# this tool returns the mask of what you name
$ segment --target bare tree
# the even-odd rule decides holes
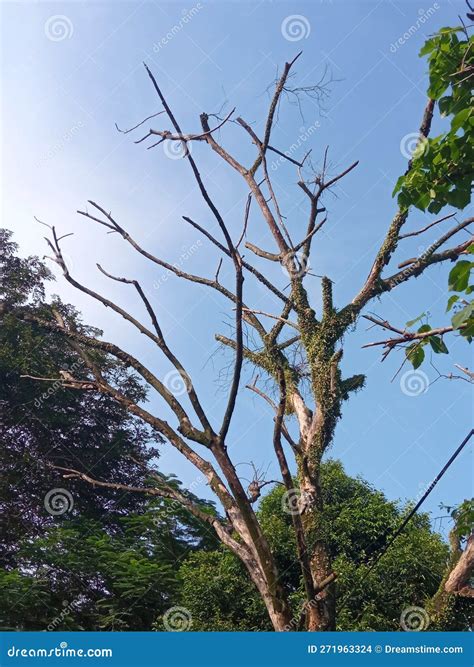
[[[99,267],[108,278],[130,285],[137,292],[149,319],[148,325],[103,295],[80,283],[69,271],[61,252],[61,240],[53,226],[48,244],[68,283],[123,317],[157,346],[185,383],[190,409],[140,360],[117,345],[73,330],[56,311],[54,321],[24,312],[22,316],[47,330],[64,335],[81,355],[88,369],[87,381],[67,378],[68,386],[105,393],[152,426],[203,475],[223,508],[224,518],[207,515],[188,498],[166,484],[156,475],[150,487],[137,488],[97,479],[82,470],[62,469],[63,476],[79,478],[93,485],[173,498],[212,527],[223,544],[242,561],[264,602],[275,631],[285,631],[300,626],[292,620],[293,613],[274,556],[255,514],[254,503],[265,481],[256,470],[252,489],[247,489],[225,445],[240,393],[243,362],[251,363],[259,375],[270,376],[275,391],[264,390],[255,381],[248,387],[274,409],[273,448],[289,503],[306,599],[301,618],[308,631],[333,630],[336,623],[335,574],[326,537],[320,476],[321,460],[331,443],[344,401],[365,384],[363,374],[344,378],[340,369],[344,336],[355,323],[368,303],[423,273],[428,267],[457,258],[466,249],[466,242],[444,249],[440,248],[471,220],[462,221],[430,247],[430,252],[391,274],[387,268],[400,241],[410,211],[400,208],[391,221],[367,277],[350,302],[337,309],[333,302],[333,283],[329,276],[321,276],[322,308],[317,313],[305,283],[314,239],[325,223],[328,214],[322,202],[327,191],[356,167],[357,162],[329,178],[325,154],[321,171],[310,170],[307,156],[299,161],[270,144],[280,104],[288,94],[301,95],[306,91],[290,87],[290,72],[299,55],[285,65],[275,85],[261,136],[241,117],[233,118],[234,111],[222,118],[202,113],[200,133],[184,133],[149,67],[145,68],[173,131],[152,129],[137,142],[149,140],[180,142],[201,195],[219,229],[219,238],[188,216],[184,219],[208,239],[232,265],[235,278],[231,288],[219,281],[219,268],[213,279],[189,273],[155,255],[139,244],[106,208],[90,200],[93,211],[77,211],[81,215],[115,233],[147,259],[188,282],[206,286],[226,298],[235,323],[231,337],[216,335],[217,340],[233,352],[233,367],[227,403],[218,427],[211,423],[185,365],[168,344],[160,327],[159,316],[138,280],[113,275]],[[202,142],[245,183],[248,193],[242,229],[234,235],[207,189],[189,146],[194,142]],[[172,411],[175,423],[169,423],[128,398],[119,388],[108,383],[93,360],[96,350],[112,355],[134,369]],[[268,166],[269,152],[289,161],[297,169],[297,187],[307,196],[308,216],[306,228],[295,242],[276,196]],[[261,248],[247,240],[244,246],[259,259],[282,266],[290,285],[279,287],[261,270],[242,256],[241,244],[250,235],[249,206],[256,206],[273,239],[273,248]],[[233,122],[256,148],[252,165],[244,165],[217,140],[217,130],[223,131]],[[251,307],[245,300],[244,279],[259,281],[282,305],[277,312],[264,312]],[[428,99],[420,127],[420,142],[429,135],[434,104]],[[296,469],[298,483],[295,487],[291,470]],[[245,337],[245,326],[253,333],[253,337]],[[301,390],[304,382],[310,385],[308,393]]]

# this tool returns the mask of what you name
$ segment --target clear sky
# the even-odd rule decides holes
[[[199,132],[199,113],[229,111],[234,107],[260,133],[269,101],[267,89],[284,62],[304,50],[294,70],[301,85],[315,83],[327,68],[334,80],[323,106],[308,98],[301,109],[284,99],[271,143],[300,159],[311,146],[314,164],[319,164],[326,146],[334,175],[358,159],[361,163],[326,199],[329,223],[314,244],[311,272],[329,275],[335,283],[335,303],[340,307],[355,294],[366,276],[378,245],[396,208],[390,193],[397,178],[405,169],[412,135],[418,130],[426,97],[426,63],[416,55],[427,36],[442,26],[453,25],[464,10],[463,1],[418,1],[202,2],[186,2],[3,2],[2,7],[2,109],[3,225],[14,230],[23,254],[45,254],[44,228],[34,222],[33,215],[74,236],[64,240],[63,249],[73,275],[141,316],[143,309],[128,286],[110,282],[96,271],[96,261],[114,274],[140,279],[155,305],[167,339],[187,367],[217,427],[226,402],[225,370],[231,359],[217,348],[213,333],[229,333],[232,314],[225,300],[207,289],[166,277],[159,267],[149,264],[120,239],[74,213],[91,199],[100,203],[150,251],[188,271],[213,278],[219,260],[209,243],[180,219],[186,214],[216,233],[215,225],[201,201],[187,163],[160,146],[152,150],[132,142],[142,134],[118,134],[113,123],[125,129],[159,110],[158,101],[142,64],[144,60],[154,72],[185,131]],[[464,342],[450,338],[450,355],[438,355],[415,380],[421,381],[422,394],[403,377],[407,367],[391,382],[403,358],[395,352],[381,365],[378,350],[360,348],[377,336],[361,322],[345,341],[344,374],[367,373],[367,388],[347,402],[329,456],[342,459],[348,473],[362,475],[391,498],[417,499],[469,430],[473,411],[468,382],[435,378],[453,371],[455,362],[470,366],[470,352]],[[272,418],[267,405],[243,388],[228,443],[234,461],[270,465],[269,476],[277,475],[271,447]],[[433,324],[444,324],[448,267],[436,266],[419,279],[397,289],[370,309],[399,325],[428,309]],[[120,318],[66,284],[59,275],[53,291],[82,310],[85,321],[103,327],[106,339],[113,339],[164,376],[170,369],[158,352]],[[203,145],[193,145],[194,157],[235,238],[239,235],[247,192],[236,175]],[[302,238],[309,210],[304,195],[295,184],[297,174],[291,165],[274,162],[271,174],[292,235]],[[425,503],[434,518],[440,515],[439,503],[456,504],[472,493],[472,455],[466,449]],[[250,163],[254,149],[232,123],[221,130],[219,139],[244,162]],[[169,447],[164,447],[160,466],[191,484],[200,476]],[[435,233],[404,241],[394,260],[416,256],[436,238]],[[277,305],[248,277],[245,298],[254,308],[268,310]],[[256,213],[250,218],[247,239],[271,250],[272,241]],[[318,278],[307,279],[316,310],[320,303]],[[411,216],[410,230],[424,226],[431,218],[419,212]],[[159,116],[143,128],[168,129],[170,123]],[[224,262],[219,278],[232,285],[232,266]],[[155,398],[150,405],[159,415],[169,415]],[[287,284],[284,274],[271,270],[281,289]],[[205,484],[195,483],[195,494],[210,496]],[[251,378],[251,369],[246,368],[242,384]]]

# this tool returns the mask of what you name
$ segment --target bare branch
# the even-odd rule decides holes
[[[288,298],[279,290],[259,271],[245,260],[242,258],[242,266],[251,273],[274,294],[285,303],[288,302]],[[213,236],[205,229],[197,223],[187,216],[183,216],[183,219],[204,235],[217,247],[228,256],[230,256],[228,249],[224,246]]]
[[[264,157],[269,144],[275,114],[280,97],[284,89],[288,76],[293,65],[300,56],[302,52],[300,52],[290,61],[285,63],[282,74],[276,85],[275,90],[270,105],[265,127],[264,137],[259,151],[259,155],[250,170],[252,176],[255,174]]]
[[[186,146],[187,142],[194,141],[201,141],[205,140],[207,136],[220,129],[230,118],[236,109],[232,109],[229,113],[217,126],[202,133],[192,134],[185,134],[180,132],[176,134],[171,133],[169,130],[159,131],[151,129],[149,131],[145,136],[135,142],[137,144],[142,142],[147,138],[154,135],[161,137],[161,140],[156,143],[149,146],[148,149],[153,148],[164,141],[180,141]],[[187,146],[183,158],[187,155],[188,151]]]
[[[244,307],[244,311],[262,315],[279,321],[292,327],[298,330],[299,330],[299,328],[297,324],[283,317],[274,315],[260,310],[250,310]]]
[[[193,427],[187,414],[183,407],[177,399],[155,375],[131,354],[126,352],[116,345],[86,335],[66,328],[58,324],[23,311],[19,316],[23,320],[33,322],[42,328],[56,333],[60,333],[73,342],[110,354],[138,372],[148,384],[154,388],[166,402],[173,411],[178,419],[182,433],[201,444],[209,446],[210,442],[209,436]],[[94,385],[89,381],[84,381],[85,385]],[[100,391],[100,381],[96,386]],[[46,378],[36,378],[42,381]]]
[[[118,127],[117,123],[115,123],[115,126],[118,132],[125,134],[127,134],[133,131],[139,127],[152,118],[154,118],[166,112],[162,111],[161,111],[147,117],[143,120],[134,126],[126,130],[123,130]]]
[[[279,262],[281,258],[281,255],[268,252],[261,249],[250,242],[246,242],[245,247],[250,250],[255,254],[260,257],[275,262]]]
[[[232,524],[224,521],[213,515],[206,513],[186,496],[175,489],[169,486],[161,484],[160,487],[142,487],[102,481],[94,478],[84,472],[73,469],[52,465],[51,467],[62,472],[65,479],[76,478],[86,482],[90,484],[94,487],[109,488],[123,491],[129,493],[137,493],[172,499],[188,510],[197,518],[212,527],[222,542],[239,556],[248,555],[245,546],[236,541],[231,535],[232,528]]]
[[[364,344],[362,348],[372,347],[381,345],[385,347],[392,348],[399,345],[403,345],[412,341],[423,340],[432,336],[442,336],[447,333],[451,332],[455,330],[451,325],[446,327],[442,327],[431,329],[425,332],[406,332],[402,336],[390,338],[385,340]],[[464,325],[461,325],[460,329],[462,329]]]
[[[249,217],[252,198],[251,192],[249,193],[247,198],[244,216],[244,220],[242,232],[240,237],[236,245],[236,249],[238,249],[240,245],[246,234],[247,230]]]
[[[78,211],[79,214],[85,217],[116,231],[142,255],[154,263],[173,273],[177,276],[188,281],[207,286],[217,291],[236,304],[236,295],[218,282],[198,275],[188,273],[183,271],[174,265],[163,260],[150,253],[143,248],[121,227],[116,222],[109,213],[93,201],[88,202],[97,209],[110,220],[111,224],[106,223],[88,213],[87,211]],[[252,318],[251,324],[261,333],[265,336],[265,331],[256,318]],[[228,250],[222,246],[223,251],[228,255]],[[250,264],[246,267],[250,270]],[[284,295],[281,296],[286,299]]]
[[[261,147],[262,143],[261,141],[248,123],[242,118],[238,117],[236,120],[248,133],[257,147]],[[303,167],[303,163],[296,160],[290,156],[275,148],[268,144],[268,150],[272,151],[293,164],[299,167]]]
[[[277,413],[278,407],[275,403],[270,397],[257,387],[255,382],[251,385],[246,385],[246,388],[255,393],[264,399]],[[289,432],[283,420],[281,427],[281,431],[288,443],[297,453],[301,450],[289,433]]]
[[[457,368],[462,372],[466,374],[470,380],[474,382],[474,372],[470,371],[469,369],[462,366],[458,364],[454,364],[456,368]]]
[[[455,216],[457,213],[453,213],[438,219],[424,227],[416,231],[400,235],[399,236],[399,240],[410,237],[416,236],[421,234],[428,230],[434,226],[442,222]]]
[[[157,344],[168,359],[180,374],[192,405],[204,429],[212,436],[214,433],[197,395],[190,377],[182,364],[173,353],[167,344],[164,337],[155,312],[138,281],[116,277],[107,272],[97,263],[98,268],[103,274],[112,279],[120,282],[133,285],[140,296],[150,317],[158,339]]]

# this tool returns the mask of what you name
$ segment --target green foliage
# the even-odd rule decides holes
[[[467,539],[471,535],[474,530],[474,499],[472,498],[464,501],[453,511],[452,515],[455,522],[457,535],[461,539]]]
[[[474,108],[472,94],[472,70],[474,66],[474,40],[463,27],[453,28],[443,28],[426,41],[419,56],[427,58],[429,70],[428,96],[435,104],[448,125],[442,133],[434,137],[421,137],[410,161],[409,168],[397,181],[393,193],[398,196],[398,203],[402,211],[414,207],[435,214],[448,205],[461,210],[471,202],[471,190],[474,171]],[[461,293],[450,296],[446,312],[454,310],[451,321],[454,329],[471,342],[474,331],[474,306],[472,300],[466,299],[472,288],[469,284],[470,272],[474,264],[466,260],[459,260],[451,270],[449,278],[449,290]],[[425,349],[428,345],[435,354],[445,354],[449,351],[441,336],[434,335],[413,342],[405,348],[406,357],[416,370],[425,360]],[[424,313],[406,324],[409,329],[425,317]],[[429,325],[425,323],[417,332],[429,331]]]
[[[468,299],[474,288],[470,283],[471,272],[474,267],[474,262],[466,260],[459,260],[449,273],[448,284],[449,291],[454,291],[459,293],[450,296],[447,303],[446,312],[452,312],[451,324],[455,332],[461,335],[471,344],[474,333],[474,299]],[[423,348],[429,345],[432,351],[437,354],[447,354],[449,350],[445,342],[441,336],[434,334],[409,344],[405,349],[406,358],[410,361],[415,369],[421,365],[425,358],[425,352]],[[416,318],[406,323],[408,329],[429,316],[424,312]],[[419,333],[432,331],[432,327],[426,321],[416,330]],[[467,249],[471,255],[474,251],[474,244]]]
[[[25,374],[58,379],[60,369],[70,369],[76,378],[88,378],[80,355],[58,334],[49,334],[15,316],[10,308],[20,308],[49,319],[52,310],[44,303],[44,280],[51,276],[38,258],[19,259],[8,232],[0,232],[1,304],[10,307],[0,311],[0,436],[3,444],[0,450],[0,627],[27,630],[87,630],[110,629],[135,630],[150,629],[158,614],[166,610],[178,594],[177,563],[195,549],[217,548],[215,534],[175,502],[111,489],[99,489],[77,480],[65,479],[50,464],[90,471],[95,477],[139,487],[154,483],[135,460],[151,463],[158,457],[159,436],[106,396],[66,389],[59,380],[49,385],[21,376]],[[110,356],[95,354],[95,361],[108,381],[136,401],[146,401],[146,395],[136,378]],[[57,517],[47,513],[44,502],[46,492],[65,486],[73,499],[73,510]],[[99,335],[100,331],[84,325],[75,310],[56,299],[55,304],[65,319],[90,335]],[[163,480],[200,504],[202,511],[215,514],[215,507],[182,490],[176,478],[163,476]]]
[[[466,35],[464,28],[444,28],[427,41],[421,51],[420,56],[427,57],[429,66],[429,81],[428,96],[437,102],[441,115],[449,121],[449,128],[441,134],[432,138],[421,139],[411,159],[411,168],[397,180],[393,194],[398,194],[398,204],[403,209],[408,209],[412,205],[423,211],[438,213],[444,206],[449,205],[459,209],[465,208],[470,203],[474,160],[474,112],[472,102],[471,72],[474,62],[473,38]]]
[[[180,580],[182,584],[181,603],[192,615],[192,631],[244,631],[273,630],[264,605],[243,565],[232,553],[222,548],[211,552],[197,552],[186,559],[180,569]],[[162,624],[158,621],[156,629],[163,629]]]
[[[340,600],[340,611],[338,617],[338,629],[393,631],[400,630],[400,615],[403,609],[411,605],[424,606],[426,602],[436,591],[443,574],[448,550],[438,535],[431,533],[428,516],[419,514],[388,550],[374,570],[369,572],[365,565],[358,568],[344,556],[337,557],[334,564],[336,571],[340,573],[338,585]],[[400,512],[397,518],[399,523],[405,512]],[[463,620],[459,619],[461,629]]]
[[[370,574],[364,562],[377,554],[386,542],[388,534],[400,523],[407,509],[387,500],[384,495],[363,480],[349,477],[338,461],[326,461],[322,467],[322,480],[329,544],[338,578],[338,630],[399,630],[400,614],[407,605],[422,605],[435,593],[443,575],[449,549],[438,534],[432,532],[426,515],[417,515],[403,534],[395,542],[374,570]],[[258,595],[250,583],[248,575],[232,554],[221,549],[204,555],[196,554],[186,560],[180,570],[180,577],[183,582],[181,604],[189,610],[193,619],[192,630],[210,630],[215,628],[229,630],[269,630],[268,621]],[[294,616],[298,620],[304,596],[299,567],[295,565],[296,544],[290,516],[282,509],[284,489],[278,485],[262,499],[258,512],[258,518],[275,555],[285,584],[290,590]],[[458,630],[465,627],[460,617],[457,621]]]
[[[464,337],[471,343],[474,333],[474,300],[467,297],[473,292],[473,286],[470,285],[470,278],[471,272],[474,267],[474,262],[466,260],[459,260],[450,272],[448,284],[449,290],[460,293],[451,296],[448,302],[447,311],[453,309],[454,313],[451,319],[452,326]],[[469,249],[470,254],[474,253],[474,244]]]
[[[416,370],[421,365],[425,358],[425,353],[424,348],[428,345],[435,354],[448,354],[448,349],[442,337],[438,335],[434,334],[424,338],[416,340],[405,348],[406,357],[412,364]],[[429,316],[424,312],[416,318],[407,322],[406,324],[407,330]],[[431,331],[431,327],[426,321],[416,329],[416,333],[425,333]]]
[[[36,304],[44,298],[44,282],[53,278],[52,274],[38,257],[34,256],[27,258],[22,258],[17,255],[18,245],[11,240],[12,232],[6,229],[0,229],[0,301],[9,306],[20,305],[31,299]]]
[[[0,630],[4,631],[22,628],[32,628],[36,627],[37,620],[47,607],[51,596],[45,586],[45,582],[41,577],[40,572],[33,575],[22,573],[17,570],[8,570],[0,568]]]
[[[453,507],[442,505],[441,507],[449,512],[454,522],[454,532],[459,540],[466,540],[474,531],[474,498],[464,500],[460,505]]]
[[[183,511],[169,502],[151,503],[144,513],[130,515],[119,520],[113,531],[104,531],[103,522],[79,518],[48,528],[44,536],[32,540],[27,536],[19,543],[16,555],[16,568],[0,570],[2,589],[0,601],[2,627],[29,630],[136,630],[151,629],[157,615],[164,613],[178,596],[179,587],[176,565],[186,554],[210,544],[215,548],[216,540],[209,540],[201,525],[202,540],[188,537]]]

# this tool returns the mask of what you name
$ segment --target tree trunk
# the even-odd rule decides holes
[[[336,604],[335,585],[333,581],[327,585],[321,586],[333,572],[331,555],[328,541],[329,533],[324,514],[323,498],[320,480],[321,461],[324,453],[331,444],[336,423],[340,415],[341,399],[341,380],[338,364],[342,356],[342,350],[335,352],[333,343],[327,340],[320,352],[321,356],[315,359],[311,365],[313,393],[316,405],[316,409],[304,451],[299,463],[299,477],[302,500],[302,519],[309,550],[310,566],[314,587],[317,592],[313,601],[309,601],[307,617],[307,629],[313,631],[332,631],[336,629]],[[319,334],[324,342],[325,337]]]
[[[265,604],[270,618],[275,630],[280,631],[291,629],[292,621],[292,616],[286,593],[283,587],[272,551],[251,506],[226,450],[219,447],[212,450],[227,480],[236,500],[238,509],[234,509],[228,512],[233,525],[247,548],[243,549],[241,545],[233,551],[244,563]]]
[[[471,583],[474,566],[474,536],[470,535],[467,544],[458,561],[450,573],[444,586],[445,590],[449,593],[453,593],[467,597],[474,597],[474,589]]]
[[[323,515],[323,501],[319,477],[320,460],[310,467],[315,470],[310,474],[307,466],[303,463],[300,474],[301,511],[303,525],[307,541],[309,553],[310,567],[314,588],[318,591],[321,585],[329,576],[332,572],[331,556],[327,542],[327,530]],[[336,623],[335,592],[335,584],[331,583],[315,594],[314,600],[307,601],[306,610],[306,627],[308,631],[335,631]]]
[[[271,622],[275,631],[289,631],[295,629],[295,624],[287,598],[286,594],[282,586],[277,582],[272,586],[268,581],[261,562],[256,559],[249,548],[242,545],[234,543],[230,548],[245,566],[264,603]]]

